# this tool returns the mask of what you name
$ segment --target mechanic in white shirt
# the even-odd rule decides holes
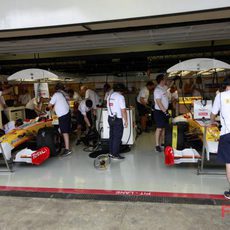
[[[110,94],[107,100],[108,120],[109,125],[110,129],[109,140],[109,156],[113,159],[123,159],[126,157],[121,156],[120,153],[120,147],[123,134],[123,130],[128,126],[127,114],[125,100],[124,96],[121,94],[124,92],[125,88],[123,84],[119,83],[118,83],[113,86],[114,92]]]
[[[141,125],[142,132],[143,131],[147,132],[147,122],[149,110],[147,107],[148,102],[149,98],[150,90],[151,92],[154,88],[154,83],[152,81],[148,81],[146,85],[140,91],[137,97],[137,109],[139,113]]]
[[[230,76],[229,76],[224,79],[223,85],[225,86],[225,91],[217,94],[214,101],[211,116],[211,124],[216,124],[215,119],[218,113],[220,113],[220,117],[221,129],[219,142],[218,149],[217,160],[222,163],[226,164],[226,169],[227,179],[229,183],[229,187],[230,185]],[[230,188],[229,191],[225,191],[224,194],[225,198],[230,199]]]
[[[81,96],[75,91],[72,89],[68,89],[69,100],[72,101],[73,101],[73,108],[69,108],[71,109],[71,114],[72,116],[76,116],[76,115],[78,108],[79,105],[82,100]]]
[[[20,94],[18,98],[18,102],[23,105],[26,105],[31,99],[31,97],[27,89],[22,89],[22,93]]]
[[[169,102],[169,109],[172,110],[172,116],[174,117],[177,113],[178,99],[179,101],[178,93],[177,89],[175,85],[172,85],[171,87],[167,89],[167,93]]]
[[[67,156],[71,154],[72,152],[70,149],[69,138],[69,134],[71,131],[71,118],[70,107],[68,102],[69,98],[67,94],[66,94],[64,90],[65,88],[63,84],[61,83],[57,83],[55,87],[56,92],[55,93],[52,97],[48,105],[48,109],[51,109],[54,105],[54,108],[55,112],[58,117],[59,125],[59,127],[63,136],[65,145],[65,149],[63,153],[62,152],[62,156]]]
[[[27,103],[25,107],[26,119],[33,119],[37,117],[39,112],[41,112],[42,108],[43,98],[40,98],[40,99],[33,97],[35,98],[33,98]]]
[[[86,126],[87,128],[91,128],[92,124],[91,119],[90,121],[91,115],[91,113],[90,112],[92,108],[93,103],[92,102],[90,99],[85,99],[81,101],[78,107],[78,110],[76,115],[77,121],[77,140],[76,145],[80,144],[81,140],[82,128]]]
[[[9,133],[9,132],[18,127],[22,125],[23,125],[23,121],[22,119],[18,119],[15,121],[11,121],[4,125],[3,127],[5,134]]]
[[[91,89],[90,90],[87,86],[83,85],[82,87],[81,85],[81,92],[85,95],[85,99],[90,99],[92,101],[93,105],[92,109],[93,108],[94,115],[96,115],[96,109],[97,107],[100,103],[100,98],[96,92]]]
[[[4,110],[7,106],[6,107],[5,101],[3,97],[3,95],[6,95],[12,93],[13,89],[12,87],[5,89],[1,89],[0,92],[0,98],[1,96],[0,100],[2,101],[0,101],[2,109],[1,111],[2,121],[2,125],[5,125],[8,121],[9,123],[9,121],[6,115],[5,114]]]
[[[164,74],[159,74],[156,78],[156,80],[158,84],[154,91],[154,95],[155,107],[154,115],[156,126],[155,138],[156,150],[157,152],[161,152],[162,151],[161,146],[164,141],[165,127],[167,126],[168,122],[168,116],[167,109],[168,111],[169,102],[167,93],[166,78]]]

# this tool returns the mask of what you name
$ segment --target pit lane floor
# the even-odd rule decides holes
[[[16,164],[14,165],[15,172],[11,173],[0,173],[0,190],[23,190],[43,192],[58,191],[65,193],[78,193],[79,189],[83,193],[97,193],[98,189],[103,194],[107,194],[108,190],[112,195],[123,194],[128,191],[128,194],[139,195],[148,194],[152,191],[151,196],[158,194],[158,196],[187,197],[204,198],[210,196],[214,196],[214,198],[223,199],[223,191],[228,189],[228,184],[224,175],[197,175],[197,166],[187,164],[168,167],[164,165],[164,158],[163,153],[158,153],[154,151],[153,133],[144,133],[139,137],[129,153],[125,153],[125,160],[121,161],[112,161],[109,169],[105,171],[96,170],[93,165],[93,159],[88,157],[88,153],[83,151],[84,145],[75,146],[74,140],[72,143],[73,155],[64,158],[58,157],[48,159],[45,163],[39,166]]]
[[[221,206],[192,205],[164,204],[136,202],[118,202],[78,200],[48,199],[38,198],[0,197],[0,206],[1,204],[0,214],[1,218],[0,225],[0,230],[25,230],[29,229],[64,230],[87,230],[91,229],[98,230],[140,230],[160,230],[164,229],[179,230],[195,229],[226,230],[230,229],[230,213],[226,213],[222,218],[221,210]]]

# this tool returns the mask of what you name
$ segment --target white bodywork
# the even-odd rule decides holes
[[[33,151],[27,148],[26,148],[22,150],[17,153],[15,159],[12,161],[17,162],[23,162],[32,164],[32,160],[31,157],[32,153],[36,152],[34,151]],[[28,157],[25,157],[26,156]]]
[[[186,163],[197,163],[200,157],[200,155],[195,149],[189,148],[187,148],[183,150],[179,150],[173,149],[174,155],[175,158],[174,159],[175,164]],[[175,159],[176,157],[178,159]]]

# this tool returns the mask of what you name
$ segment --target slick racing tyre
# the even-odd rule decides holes
[[[57,129],[53,127],[44,127],[46,128],[41,128],[38,132],[36,142],[37,140],[37,148],[45,147],[45,146],[49,148],[50,150],[50,156],[56,156],[60,153],[61,149],[61,136]]]
[[[184,122],[180,122],[173,125],[170,125],[165,131],[165,147],[168,146],[170,146],[178,150],[183,150],[185,147],[186,138],[185,137],[185,132],[189,131],[188,130],[188,124]]]

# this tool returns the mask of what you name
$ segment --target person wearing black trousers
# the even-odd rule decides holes
[[[122,156],[120,154],[120,147],[124,128],[127,128],[128,123],[127,118],[127,114],[125,100],[124,96],[122,94],[125,88],[123,84],[118,83],[114,85],[114,92],[110,94],[107,100],[108,120],[109,125],[110,129],[109,142],[109,156],[113,159],[115,159],[120,160],[126,158]]]

